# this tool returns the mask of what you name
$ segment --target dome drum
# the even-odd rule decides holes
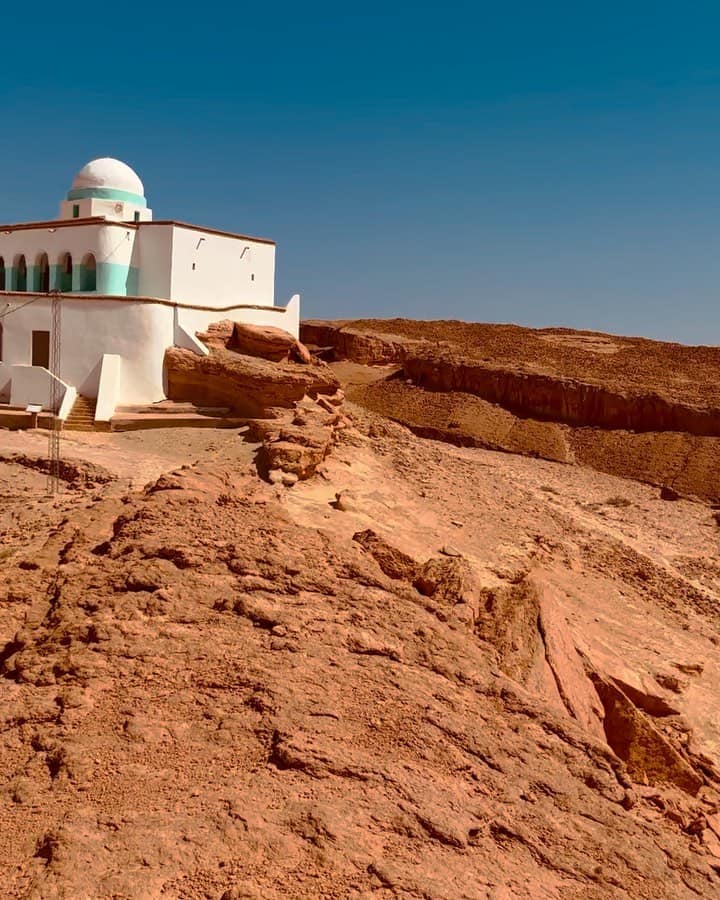
[[[70,190],[61,206],[61,218],[84,218],[101,216],[109,219],[131,221],[146,221],[152,218],[144,193],[144,187],[141,180],[131,167],[117,159],[106,157],[91,160],[78,172],[73,181]]]

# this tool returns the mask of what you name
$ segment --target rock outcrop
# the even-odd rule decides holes
[[[351,424],[339,408],[343,397],[340,392],[329,398],[319,398],[318,402],[306,397],[296,405],[292,417],[270,422],[258,420],[251,423],[249,437],[262,443],[256,459],[256,464],[261,475],[272,483],[280,483],[290,486],[299,480],[306,480],[312,476],[327,456],[341,431]]]
[[[714,382],[707,381],[707,402],[701,402],[702,390],[690,381],[695,371],[689,351],[697,349],[699,356],[708,359],[697,371],[709,378],[718,354],[710,348],[683,348],[635,339],[616,339],[635,347],[629,389],[618,389],[618,375],[609,375],[606,345],[601,343],[602,366],[593,370],[593,351],[583,351],[582,333],[553,334],[513,328],[519,359],[513,366],[505,350],[496,363],[491,357],[479,359],[483,345],[460,352],[452,341],[422,341],[403,334],[385,336],[377,322],[378,332],[345,324],[309,322],[305,339],[332,344],[337,355],[360,363],[377,362],[398,364],[403,369],[388,379],[354,388],[349,399],[410,427],[417,435],[465,446],[474,446],[540,457],[559,462],[581,464],[709,500],[720,500],[720,405],[709,401],[716,397]],[[551,338],[564,346],[576,337],[573,365],[565,365],[566,371],[579,372],[581,360],[587,359],[588,380],[561,374],[565,359],[550,355],[523,359],[517,333],[526,333],[528,344],[545,346]],[[685,376],[680,369],[662,387],[653,351],[687,367]],[[446,325],[448,333],[460,342],[464,323],[426,323],[434,326]],[[645,353],[651,375],[644,386],[640,367]],[[417,325],[417,333],[424,334],[423,323],[394,322],[387,326]],[[509,326],[466,326],[468,334],[481,327],[501,331]],[[558,374],[539,370],[554,365],[558,367]],[[690,385],[685,391],[675,387],[677,383]]]
[[[226,343],[226,348],[241,354],[261,358],[278,362],[293,359],[297,361],[307,363],[311,362],[311,357],[306,348],[289,333],[277,327],[252,325],[243,323],[234,322],[231,334]]]
[[[415,384],[433,391],[458,392],[475,395],[519,415],[576,426],[588,426],[644,432],[673,431],[702,436],[720,436],[720,408],[705,408],[671,401],[657,394],[636,394],[615,392],[597,385],[550,375],[523,372],[481,363],[461,357],[451,352],[434,350],[429,352],[407,354],[403,362],[404,372]]]
[[[291,362],[273,362],[237,353],[227,349],[218,342],[211,341],[209,356],[201,356],[189,350],[174,347],[167,350],[165,356],[168,398],[177,401],[188,401],[198,405],[226,407],[240,415],[259,417],[271,415],[271,408],[291,407],[305,395],[332,394],[338,389],[339,383],[329,367],[320,361],[305,366]]]
[[[6,898],[97,897],[253,897],[584,898],[711,898],[720,892],[720,802],[717,791],[717,606],[716,527],[696,503],[667,504],[641,485],[626,483],[627,505],[598,506],[618,489],[616,480],[592,472],[424,441],[382,418],[354,409],[351,428],[327,422],[342,409],[322,395],[257,426],[269,442],[320,449],[330,430],[336,438],[315,479],[284,492],[258,477],[251,447],[224,431],[212,451],[194,453],[137,492],[109,483],[43,500],[44,475],[15,462],[0,464],[0,486],[6,498],[0,516],[13,537],[0,556],[0,869]],[[126,444],[140,460],[141,435]],[[602,655],[611,643],[624,665]],[[20,530],[10,520],[29,514]]]
[[[333,347],[336,359],[347,359],[368,365],[379,365],[403,362],[408,354],[425,344],[425,342],[383,332],[377,333],[353,329],[352,325],[339,321],[328,322],[319,320],[306,320],[301,323],[301,339],[304,344],[316,347]]]

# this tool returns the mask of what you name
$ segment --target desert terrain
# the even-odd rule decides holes
[[[710,898],[720,896],[720,527],[718,465],[720,351],[583,333],[396,321],[304,324],[302,337],[332,361],[295,377],[289,361],[273,381],[266,415],[240,428],[63,434],[62,490],[48,496],[45,432],[0,431],[0,795],[1,895],[14,898],[493,898]],[[236,353],[229,365],[236,385],[266,377],[266,369]],[[201,391],[201,376],[180,353],[176,363],[178,390]],[[205,366],[224,399],[230,395],[222,348]],[[298,400],[290,386],[316,393]]]

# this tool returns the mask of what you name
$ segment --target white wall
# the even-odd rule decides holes
[[[60,219],[73,219],[73,207],[78,206],[78,218],[101,216],[116,221],[135,221],[135,213],[137,213],[140,221],[147,221],[152,220],[152,210],[126,200],[121,201],[97,198],[84,198],[73,200],[63,200],[60,205]]]
[[[173,344],[174,328],[174,310],[168,306],[124,300],[98,299],[62,299],[61,304],[61,329],[62,351],[59,375],[63,381],[75,387],[82,396],[97,397],[103,354],[117,354],[123,361],[120,383],[120,394],[124,403],[153,402],[163,398],[163,359],[165,349]],[[7,365],[31,365],[31,331],[36,330],[51,331],[50,300],[40,299],[6,316],[3,321],[4,329],[3,349],[4,361]],[[13,299],[12,307],[19,307],[25,301]]]
[[[32,404],[39,405],[46,409],[52,409],[52,387],[54,381],[57,385],[57,412],[64,412],[63,419],[67,416],[75,398],[75,389],[56,378],[47,369],[37,366],[14,365],[10,369],[11,385],[10,406],[24,408]]]
[[[120,402],[121,393],[122,357],[112,354],[104,354],[102,358],[95,414],[95,422],[109,422]]]
[[[138,295],[149,297],[170,298],[172,260],[173,226],[158,223],[151,227],[138,229],[131,265],[140,268]]]
[[[236,305],[256,305],[271,306],[274,301],[275,245],[246,239],[215,234],[174,225],[172,239],[172,279],[169,297],[180,302],[218,307]],[[143,243],[149,234],[161,226],[151,225],[140,229],[140,239]]]
[[[47,253],[50,266],[60,265],[65,253],[71,253],[74,266],[80,265],[86,253],[94,253],[97,264],[106,263],[124,265],[130,265],[137,231],[120,223],[94,224],[65,226],[51,224],[43,228],[21,229],[6,234],[0,233],[0,255],[4,260],[6,268],[13,266],[16,256],[24,253],[28,270],[35,265],[41,253]],[[28,293],[32,292],[32,283],[28,274]]]
[[[97,397],[103,368],[103,359],[109,355],[117,356],[121,361],[119,374],[112,376],[120,382],[112,391],[117,397],[117,405],[129,405],[154,402],[165,398],[163,365],[165,350],[176,343],[187,346],[189,342],[176,329],[176,325],[189,335],[206,330],[211,322],[226,319],[282,328],[297,337],[299,329],[299,298],[294,296],[287,307],[248,308],[240,306],[221,311],[208,311],[130,300],[64,298],[61,302],[61,333],[62,349],[59,377],[83,396]],[[31,331],[36,330],[51,331],[51,308],[49,300],[39,299],[24,307],[22,295],[16,295],[10,302],[15,311],[4,318],[3,365],[0,371],[0,386],[7,381],[6,375],[12,366],[31,366]]]
[[[217,311],[209,311],[189,309],[178,306],[177,311],[177,323],[186,332],[193,335],[197,332],[204,332],[211,323],[226,319],[255,325],[276,327],[287,331],[297,339],[299,335],[299,295],[294,295],[287,307],[268,307],[262,308],[234,307],[229,310]]]

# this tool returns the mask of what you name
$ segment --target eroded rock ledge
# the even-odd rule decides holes
[[[165,354],[168,398],[175,401],[191,402],[201,406],[223,406],[240,415],[251,417],[272,417],[272,408],[289,408],[304,397],[335,393],[339,387],[339,382],[330,368],[321,361],[313,360],[302,345],[280,329],[255,329],[228,321],[222,321],[211,325],[207,332],[197,335],[208,346],[209,356],[202,356],[184,348],[170,347]]]
[[[699,436],[720,436],[720,409],[680,403],[655,393],[618,392],[598,385],[564,377],[518,370],[466,358],[446,346],[396,335],[355,330],[341,322],[336,323],[309,321],[301,325],[301,337],[305,343],[333,347],[338,357],[366,364],[397,364],[403,366],[404,374],[418,385],[432,391],[463,392],[501,406],[516,414],[576,426],[588,426],[636,431],[676,431]]]

